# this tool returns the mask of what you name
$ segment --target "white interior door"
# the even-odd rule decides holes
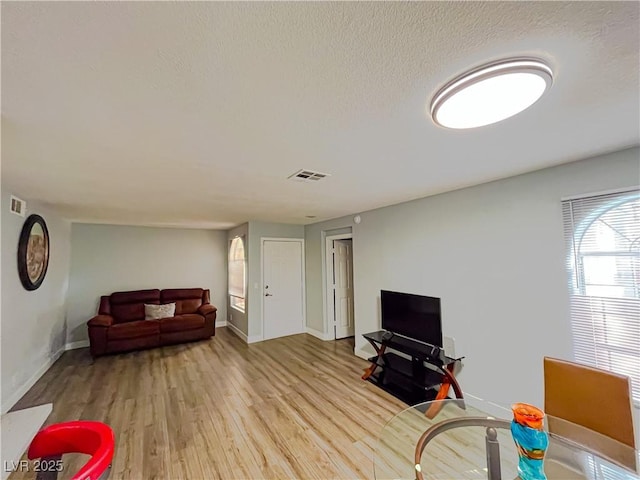
[[[262,252],[263,266],[263,325],[264,339],[270,339],[304,332],[303,295],[303,252],[301,240],[288,241],[284,240],[264,240]]]
[[[334,240],[334,303],[335,325],[335,338],[337,339],[354,336],[355,332],[354,325],[353,285],[352,239]]]

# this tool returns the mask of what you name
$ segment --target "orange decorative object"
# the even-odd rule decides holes
[[[523,403],[517,403],[512,405],[512,409],[514,417],[511,423],[511,430],[512,436],[517,448],[518,456],[518,470],[519,478],[523,480],[547,480],[544,470],[544,457],[549,443],[547,434],[543,429],[544,412],[535,406]]]
[[[515,421],[520,424],[538,430],[543,430],[543,420],[545,415],[542,410],[532,405],[524,403],[516,403],[512,405],[512,409]]]

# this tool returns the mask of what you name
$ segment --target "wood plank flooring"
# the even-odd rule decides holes
[[[378,435],[386,422],[407,405],[359,378],[368,363],[353,355],[353,339],[325,342],[304,334],[247,345],[225,328],[218,328],[215,337],[206,341],[91,359],[87,349],[66,352],[16,405],[14,410],[49,402],[55,406],[47,424],[79,419],[104,421],[113,428],[117,441],[111,479],[335,479],[373,478],[373,455]],[[65,470],[58,478],[70,478],[86,459],[81,455],[65,455]],[[10,480],[33,479],[33,473],[14,472]]]

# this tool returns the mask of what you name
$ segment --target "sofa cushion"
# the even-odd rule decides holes
[[[202,305],[201,299],[188,299],[184,300],[180,300],[176,301],[176,315],[192,314],[196,314],[198,312],[198,308]]]
[[[118,340],[134,338],[157,335],[159,334],[159,320],[140,320],[138,321],[134,321],[112,325],[108,330],[107,335],[108,340]]]
[[[204,328],[205,320],[202,315],[194,314],[183,314],[185,315],[180,315],[170,318],[165,318],[160,320],[160,332],[176,332],[197,329]]]
[[[114,317],[114,323],[128,322],[138,320],[142,320],[145,318],[144,311],[144,304],[160,304],[160,290],[155,289],[153,290],[144,290],[125,292],[114,292],[109,298],[111,315]]]
[[[203,289],[199,288],[192,288],[188,289],[166,289],[161,291],[161,302],[163,303],[176,302],[176,309],[175,314],[178,315],[196,313],[198,308],[203,304]]]
[[[187,288],[183,289],[165,289],[160,292],[160,298],[164,304],[172,301],[186,299],[192,299],[197,298],[202,299],[203,293],[203,288]]]
[[[140,320],[144,320],[144,303],[136,303],[132,304],[113,305],[111,308],[112,314],[114,318],[114,324],[123,323]]]
[[[170,303],[166,304],[159,305],[149,304],[144,304],[145,316],[145,320],[157,319],[171,317],[175,316],[175,310],[176,306],[175,303]]]
[[[115,305],[137,303],[141,303],[156,304],[160,303],[160,289],[152,289],[150,290],[143,290],[123,292],[115,292],[110,295],[110,302],[112,306]]]

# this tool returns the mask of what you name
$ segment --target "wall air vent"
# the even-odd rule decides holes
[[[11,194],[10,201],[10,211],[13,213],[23,217],[25,216],[26,206],[26,202],[12,195]]]
[[[314,181],[318,181],[326,177],[330,176],[329,174],[312,171],[310,170],[302,169],[286,178],[293,179],[291,180],[310,182]]]

